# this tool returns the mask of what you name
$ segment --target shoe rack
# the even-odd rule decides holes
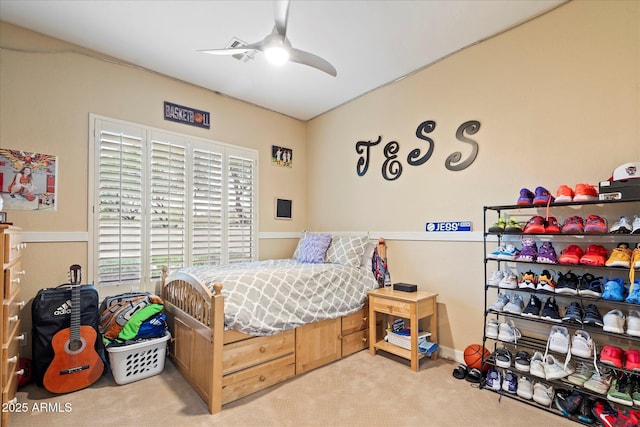
[[[600,369],[610,369],[614,376],[622,372],[640,377],[640,371],[634,372],[623,368],[618,368],[601,363],[600,352],[604,345],[616,346],[623,350],[640,349],[640,338],[626,334],[626,319],[623,333],[606,332],[599,326],[565,322],[558,323],[553,321],[489,309],[490,305],[497,300],[498,294],[521,295],[525,307],[533,293],[542,301],[541,313],[548,298],[555,298],[561,319],[571,302],[576,301],[584,308],[594,303],[603,318],[610,310],[619,309],[626,316],[630,310],[640,310],[640,304],[613,301],[594,296],[560,294],[544,290],[535,290],[527,288],[505,289],[496,284],[487,284],[494,271],[507,271],[515,274],[519,283],[525,272],[532,271],[539,275],[545,270],[551,271],[556,281],[559,273],[565,274],[571,272],[579,276],[588,273],[602,278],[603,285],[608,279],[619,277],[629,285],[630,268],[598,266],[539,263],[535,261],[524,261],[497,259],[491,254],[496,248],[510,244],[522,248],[521,238],[534,238],[539,247],[544,242],[551,242],[559,259],[562,249],[571,245],[579,245],[584,251],[590,244],[604,246],[609,252],[623,242],[633,249],[640,240],[640,234],[618,234],[609,232],[610,227],[622,216],[640,215],[640,198],[626,200],[553,203],[549,205],[505,205],[484,207],[484,316],[483,345],[492,354],[485,362],[500,372],[502,379],[508,370],[518,377],[527,377],[531,382],[553,387],[554,391],[550,405],[542,405],[503,390],[496,391],[486,387],[480,387],[504,396],[564,417],[554,404],[555,393],[559,390],[579,391],[591,401],[602,400],[614,408],[640,410],[640,405],[626,406],[607,400],[607,393],[601,394],[571,383],[564,378],[556,380],[547,380],[515,368],[515,354],[520,351],[527,351],[532,357],[535,352],[552,355],[560,362],[565,363],[566,354],[558,353],[547,349],[547,342],[552,326],[564,326],[569,330],[569,343],[577,330],[586,330],[595,344],[596,357],[582,358],[571,354],[569,363],[576,367],[581,362],[592,368],[596,365]],[[602,234],[583,233],[575,234],[565,234],[561,232],[530,234],[496,231],[492,226],[501,218],[517,218],[523,227],[528,219],[536,215],[556,218],[561,225],[567,217],[580,216],[585,219],[590,215],[597,215],[607,220],[607,232]],[[487,337],[487,323],[512,321],[521,334],[515,343]],[[504,348],[508,349],[513,357],[509,369],[496,366],[495,351]],[[589,424],[580,420],[577,415],[570,415],[569,419],[582,424]],[[640,278],[640,269],[635,269],[636,279]]]

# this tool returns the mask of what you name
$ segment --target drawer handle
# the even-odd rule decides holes
[[[338,336],[338,340],[342,340],[343,339],[343,335],[341,334],[339,335]]]
[[[16,376],[19,376],[24,375],[25,371],[24,369],[20,369],[19,371],[16,371]]]
[[[20,335],[15,338],[19,341],[24,341],[26,338],[26,334],[24,333]]]
[[[9,405],[13,405],[17,404],[18,400],[17,401],[17,397],[14,397],[14,398],[7,402],[4,402]]]
[[[393,306],[391,305],[387,305],[387,307],[389,311],[393,311]]]
[[[12,279],[12,283],[19,284],[20,284],[21,280],[20,277],[16,277],[18,278]]]
[[[12,316],[8,318],[9,322],[17,322],[19,320],[19,316],[17,315],[13,315],[15,316]]]
[[[261,353],[265,353],[266,349],[264,346],[262,346],[259,348],[259,352]]]
[[[368,320],[368,317],[364,316],[366,317],[363,317],[363,321],[365,324]]]
[[[266,377],[263,375],[262,374],[259,378],[259,381],[263,382],[266,381]]]
[[[367,337],[363,337],[362,340],[363,343],[365,343],[369,340],[368,339]]]
[[[26,271],[24,270],[17,272],[17,275],[20,275],[25,276],[26,275]]]
[[[11,364],[12,363],[17,363],[18,358],[16,357],[18,356],[14,356],[12,357],[7,359],[7,363]]]
[[[17,302],[17,306],[21,309],[26,305],[26,301],[22,301],[18,303]]]
[[[22,243],[19,245],[19,249],[23,250],[27,248],[27,243]]]

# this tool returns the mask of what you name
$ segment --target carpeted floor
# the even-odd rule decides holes
[[[498,394],[475,388],[467,381],[454,379],[451,373],[456,364],[445,360],[423,360],[419,373],[412,372],[405,363],[380,355],[373,357],[366,350],[225,406],[220,414],[210,415],[204,403],[180,375],[168,359],[161,374],[119,387],[109,374],[87,389],[64,395],[53,395],[32,384],[20,389],[17,394],[18,406],[25,408],[27,412],[11,414],[10,426],[204,426],[418,426],[432,425],[445,426],[567,426],[576,424],[553,414],[508,398],[499,399]]]

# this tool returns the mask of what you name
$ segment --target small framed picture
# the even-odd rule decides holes
[[[7,221],[7,213],[5,212],[0,212],[0,223],[6,223]]]
[[[275,198],[275,219],[290,220],[292,219],[292,200],[287,199]]]

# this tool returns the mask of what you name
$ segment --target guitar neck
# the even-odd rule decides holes
[[[73,284],[72,287],[72,303],[70,319],[70,329],[71,341],[74,342],[80,340],[81,312],[80,284]]]

